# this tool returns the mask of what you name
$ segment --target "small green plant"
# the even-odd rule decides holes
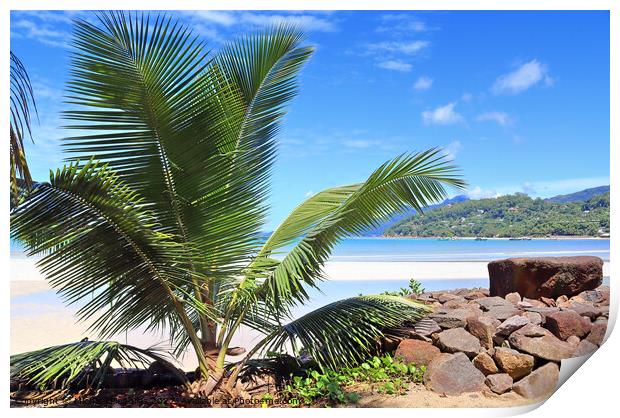
[[[412,278],[409,282],[408,288],[402,288],[397,291],[389,291],[383,292],[384,295],[397,296],[404,297],[412,295],[419,295],[425,292],[424,288],[420,282]]]
[[[406,364],[394,359],[389,354],[381,357],[374,357],[356,367],[347,367],[334,371],[320,372],[316,370],[308,371],[306,376],[292,376],[289,384],[284,387],[283,396],[299,399],[302,404],[309,405],[315,402],[326,402],[327,404],[356,403],[360,397],[359,393],[352,391],[347,391],[347,387],[357,384],[371,384],[379,393],[394,394],[404,394],[410,382],[421,382],[425,371],[425,367],[417,367],[413,364]]]

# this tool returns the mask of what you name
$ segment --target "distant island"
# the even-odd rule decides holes
[[[610,200],[609,185],[598,188],[588,189],[568,195],[557,196],[549,199],[532,198],[522,193],[478,200],[468,200],[440,205],[422,214],[414,214],[399,220],[383,230],[383,236],[400,237],[479,237],[492,238],[568,236],[608,237],[610,222]]]

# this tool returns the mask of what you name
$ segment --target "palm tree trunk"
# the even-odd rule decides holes
[[[201,338],[202,356],[206,361],[209,368],[212,371],[218,372],[216,365],[219,352],[217,341],[217,324],[213,321],[203,317],[201,317]]]

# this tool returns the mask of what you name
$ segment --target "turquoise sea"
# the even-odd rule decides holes
[[[343,241],[333,252],[332,261],[489,261],[503,258],[516,257],[588,255],[598,256],[609,262],[610,250],[610,241],[601,239],[577,239],[573,240],[551,239],[514,240],[500,239],[491,239],[480,241],[469,239],[447,240],[429,239],[393,238],[351,238]]]
[[[488,261],[511,257],[590,255],[599,257],[609,262],[610,252],[610,241],[599,239],[553,240],[528,240],[518,241],[489,239],[485,241],[465,240],[410,239],[400,238],[353,238],[345,240],[334,249],[331,261],[361,262],[420,261],[450,262],[457,261]],[[331,302],[360,294],[374,294],[398,289],[407,285],[407,280],[385,280],[379,277],[375,280],[351,281],[328,281],[321,284],[321,291],[311,290],[311,303],[295,311],[299,314]],[[61,307],[63,302],[53,291],[47,291],[12,298],[12,314],[19,315],[28,314],[23,310],[24,306],[32,307],[43,304]],[[477,279],[420,280],[427,291],[468,287],[488,287],[488,277],[481,277]],[[13,243],[11,250],[11,258],[24,258],[25,256],[18,246]],[[609,284],[609,277],[604,281]]]

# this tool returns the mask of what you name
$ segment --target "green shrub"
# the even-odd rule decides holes
[[[389,355],[380,357],[376,356],[356,367],[350,368],[345,368],[335,371],[320,372],[316,370],[308,371],[306,376],[291,376],[291,382],[284,387],[283,395],[291,398],[295,398],[305,405],[309,405],[315,402],[324,402],[328,404],[354,403],[358,401],[360,397],[359,393],[352,391],[347,391],[346,388],[355,384],[371,384],[379,393],[394,394],[404,394],[410,382],[421,382],[425,371],[425,367],[417,367],[413,364],[407,364],[396,361]]]
[[[425,292],[424,288],[420,282],[412,278],[410,279],[408,288],[402,288],[398,291],[387,291],[382,293],[386,295],[397,296],[404,297],[412,295],[418,295]]]

